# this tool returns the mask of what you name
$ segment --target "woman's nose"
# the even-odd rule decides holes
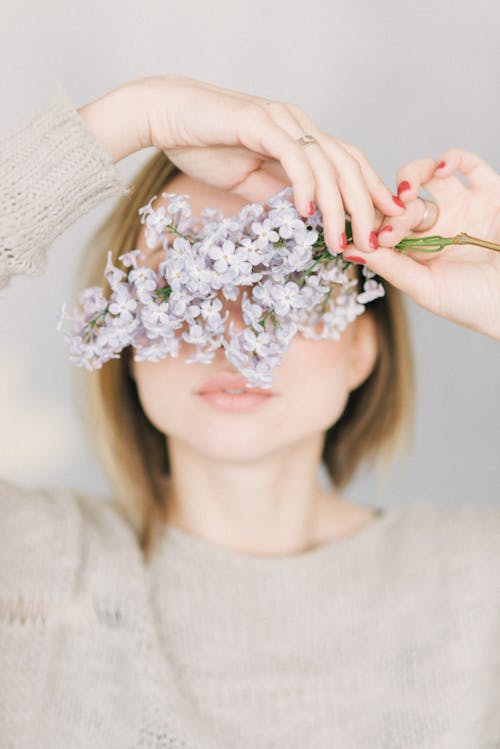
[[[223,302],[224,308],[222,312],[223,316],[228,310],[229,314],[225,329],[229,330],[229,323],[233,323],[234,328],[241,330],[246,327],[243,317],[241,306],[241,297],[237,301],[226,300]]]

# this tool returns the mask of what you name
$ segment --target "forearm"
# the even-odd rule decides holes
[[[58,235],[102,200],[127,190],[109,155],[95,139],[74,108],[63,90],[59,89],[58,93],[27,123],[1,138],[0,146],[0,287],[7,285],[11,276],[16,274],[39,275],[44,271],[47,249]]]

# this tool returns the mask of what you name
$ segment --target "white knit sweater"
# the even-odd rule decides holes
[[[144,562],[133,529],[110,501],[67,489],[29,490],[0,480],[0,749],[471,749],[500,749],[500,506],[444,508],[426,501],[390,509],[358,533],[295,556],[268,558],[240,554],[168,525],[150,564]],[[108,155],[92,137],[62,91],[28,125],[0,141],[0,285],[15,273],[41,273],[47,248],[61,230],[102,199],[125,189]]]

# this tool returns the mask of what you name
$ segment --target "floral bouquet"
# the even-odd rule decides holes
[[[326,247],[319,211],[304,220],[288,198],[292,193],[292,187],[285,187],[263,203],[247,204],[235,216],[225,217],[220,209],[204,208],[199,219],[192,217],[187,194],[161,193],[170,202],[156,210],[151,206],[157,195],[138,211],[145,228],[146,245],[153,250],[162,248],[164,256],[157,270],[140,263],[147,255],[136,248],[118,257],[123,269],[113,265],[109,251],[104,275],[109,287],[109,293],[99,286],[86,288],[79,295],[80,308],[68,315],[64,303],[57,324],[70,346],[70,361],[89,370],[100,368],[107,360],[118,358],[124,347],[133,347],[135,361],[157,361],[169,355],[177,358],[182,342],[190,345],[193,351],[186,362],[212,363],[217,349],[223,347],[227,358],[247,380],[249,387],[271,388],[272,370],[279,365],[295,334],[317,339],[337,339],[348,324],[365,311],[365,304],[385,295],[385,290],[376,275],[365,266],[360,266],[364,289],[359,290],[359,279],[349,274],[350,262]],[[244,327],[236,328],[222,300],[240,301]],[[421,240],[407,239],[398,244],[399,250],[412,249],[423,249]],[[351,225],[347,220],[347,236],[352,239]],[[65,323],[70,323],[70,331],[64,329]]]

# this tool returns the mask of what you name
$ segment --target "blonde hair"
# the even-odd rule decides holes
[[[141,406],[135,383],[129,372],[129,364],[132,351],[128,347],[119,359],[110,360],[101,369],[83,373],[85,390],[82,413],[94,447],[111,484],[114,502],[136,530],[142,552],[149,558],[162,527],[165,515],[165,482],[170,470],[165,437],[149,420]],[[405,435],[407,452],[411,446],[414,412],[414,369],[408,326],[401,293],[385,281],[386,296],[369,303],[367,308],[375,319],[378,350],[377,360],[370,375],[350,396],[342,417],[326,432],[322,457],[332,481],[339,490],[347,484],[362,461],[381,461],[386,471],[392,460],[401,435]],[[134,179],[132,191],[120,198],[115,208],[90,239],[81,260],[78,276],[78,287],[102,286],[107,251],[111,250],[115,265],[119,255],[136,247],[141,227],[138,210],[163,189],[179,171],[160,150],[144,164]]]

